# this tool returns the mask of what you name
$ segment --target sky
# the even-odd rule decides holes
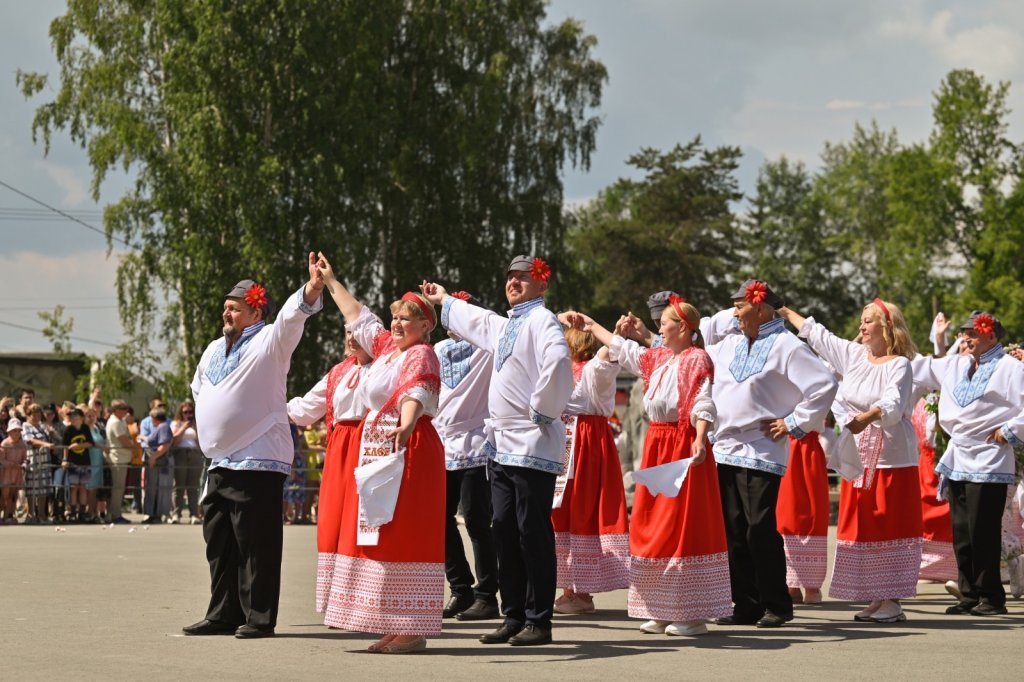
[[[761,163],[784,156],[816,169],[824,143],[848,140],[856,122],[897,129],[902,143],[925,141],[930,131],[932,95],[945,75],[954,68],[972,68],[991,82],[1010,81],[1011,139],[1024,139],[1024,3],[1008,0],[934,1],[914,0],[859,0],[852,2],[808,0],[553,0],[547,12],[552,23],[574,16],[599,41],[594,53],[610,71],[599,112],[603,122],[589,170],[566,169],[565,198],[570,205],[584,202],[621,177],[634,177],[625,159],[643,147],[666,149],[700,135],[708,146],[738,145],[745,153],[738,175],[743,191],[751,192]],[[63,305],[74,322],[72,349],[99,356],[123,339],[116,308],[115,279],[118,251],[109,254],[103,235],[61,217],[51,218],[41,206],[0,185],[0,353],[49,350],[37,312]],[[101,231],[100,210],[123,193],[129,180],[117,173],[102,187],[99,203],[90,194],[91,171],[84,151],[57,132],[46,155],[41,140],[33,143],[31,125],[35,107],[47,100],[45,96],[26,101],[14,83],[18,69],[59,75],[48,35],[49,22],[64,11],[64,2],[0,0],[0,153],[0,182],[79,218]]]

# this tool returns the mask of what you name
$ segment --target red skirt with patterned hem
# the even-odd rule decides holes
[[[428,416],[420,418],[408,442],[400,492],[392,521],[381,528],[377,546],[356,545],[359,511],[354,476],[348,475],[342,503],[337,552],[324,624],[341,629],[364,632],[409,635],[440,634],[444,589],[444,543],[445,471],[443,446]],[[359,437],[353,439],[347,461],[350,467],[358,462]]]
[[[357,451],[352,446],[353,440],[358,445],[360,420],[337,421],[328,438],[318,499],[317,520],[317,540],[318,558],[316,592],[316,612],[323,613],[326,609],[332,579],[340,527],[344,493],[352,478],[354,463],[347,460],[348,456]]]
[[[784,541],[787,569],[787,586],[793,588],[807,588],[820,589],[826,577],[827,565],[827,537],[830,506],[826,458],[817,432],[811,432],[801,439],[790,437],[790,456],[788,468],[781,481],[777,505],[777,528]]]
[[[642,484],[636,490],[630,528],[630,587],[628,597],[628,613],[631,617],[679,622],[720,617],[732,614],[731,593],[726,538],[715,461],[708,443],[706,459],[700,464],[691,467],[677,497],[653,496]],[[675,423],[652,422],[644,444],[642,468],[668,463],[688,455],[696,431],[689,425],[681,436]]]
[[[921,490],[921,502],[923,521],[923,541],[922,559],[919,577],[926,580],[945,581],[957,579],[958,571],[952,544],[953,536],[948,502],[937,500],[937,493],[939,480],[935,470],[935,448],[929,444],[923,442],[920,447],[920,455],[918,471]]]
[[[577,417],[574,453],[574,476],[567,483],[560,507],[552,510],[552,521],[555,532],[557,569],[557,586],[583,593],[597,593],[627,588],[629,584],[629,531],[626,499],[618,453],[607,417],[596,415],[581,415]]]
[[[877,468],[872,489],[855,488],[849,481],[842,481],[835,560],[829,594],[831,598],[855,601],[908,598],[915,596],[921,559],[922,537],[921,493],[917,467]]]

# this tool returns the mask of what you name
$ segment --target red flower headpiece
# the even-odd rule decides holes
[[[262,309],[267,303],[266,289],[255,282],[245,291],[244,300],[247,305],[255,309]]]
[[[767,296],[767,287],[765,283],[756,280],[749,285],[748,285],[745,291],[745,300],[754,305],[764,302]]]
[[[985,314],[981,314],[974,320],[973,328],[976,333],[980,335],[984,335],[995,331],[995,322],[991,315]]]
[[[469,293],[465,291],[457,291],[453,293],[452,292],[451,296],[460,300],[465,301],[469,301],[471,297]]]
[[[532,262],[530,269],[531,278],[535,280],[547,282],[549,279],[551,274],[551,270],[548,264],[542,259],[538,257],[535,257]]]
[[[694,330],[692,325],[685,315],[682,308],[682,304],[686,303],[685,299],[678,295],[672,294],[669,299],[669,303],[673,308],[680,318],[681,322],[684,326],[692,331]]]

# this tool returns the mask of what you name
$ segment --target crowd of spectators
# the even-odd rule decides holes
[[[141,523],[202,523],[201,491],[204,486],[207,461],[200,448],[195,419],[195,408],[190,399],[179,402],[172,413],[161,397],[150,399],[147,413],[137,420],[134,408],[119,398],[106,405],[98,388],[86,403],[37,404],[33,390],[24,388],[0,399],[0,434],[5,435],[0,448],[0,524],[132,523],[126,515],[142,515]],[[295,460],[281,506],[286,523],[315,523],[315,505],[323,459],[325,435],[322,422],[303,432],[293,426]]]

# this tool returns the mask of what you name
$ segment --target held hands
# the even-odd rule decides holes
[[[582,331],[590,331],[593,324],[593,319],[582,313],[575,311],[566,311],[557,315],[558,320],[564,326],[576,329]]]
[[[308,257],[308,264],[309,280],[308,285],[311,290],[317,292],[322,291],[325,285],[324,279],[322,274],[318,269],[316,256],[313,252],[309,252]]]
[[[783,418],[771,420],[765,420],[761,422],[761,430],[767,437],[774,441],[778,441],[789,433],[788,427],[787,427]]]
[[[333,268],[322,252],[316,253],[315,268],[320,281],[330,290],[331,286],[337,281]]]
[[[448,294],[444,287],[436,283],[428,283],[425,279],[419,287],[421,292],[428,301],[434,305],[441,305]]]

